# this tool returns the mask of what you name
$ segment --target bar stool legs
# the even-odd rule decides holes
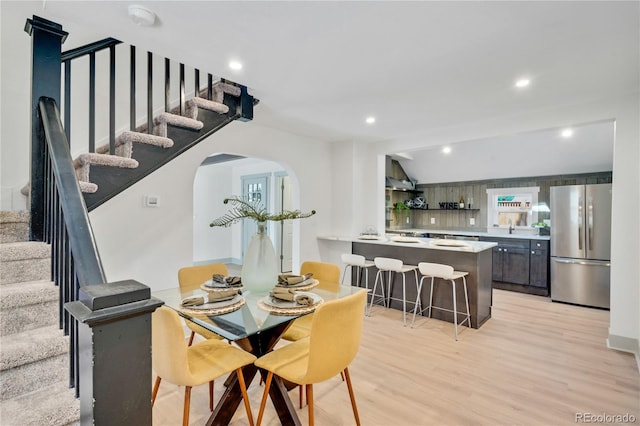
[[[422,275],[418,288],[417,301],[420,297],[423,283],[425,279],[430,279],[430,284],[429,305],[423,310],[415,309],[411,326],[414,325],[416,314],[424,311],[428,311],[428,316],[431,317],[433,308],[453,313],[454,333],[455,340],[458,341],[458,326],[467,322],[467,326],[471,329],[470,311],[468,297],[468,291],[466,281],[467,272],[454,271],[453,267],[446,265],[422,262],[417,266]],[[452,290],[453,310],[433,305],[433,295],[436,277],[451,282],[452,286]],[[464,314],[464,318],[459,324],[458,321],[456,279],[462,278],[466,309]]]
[[[385,307],[389,308],[391,300],[391,287],[393,280],[393,273],[397,272],[402,274],[402,295],[403,317],[403,326],[406,326],[406,318],[407,314],[406,301],[406,273],[413,271],[415,276],[416,290],[419,286],[418,281],[417,266],[411,265],[404,265],[402,261],[397,259],[385,258],[379,257],[374,259],[374,265],[378,268],[372,294],[372,298],[369,307],[369,316],[376,297],[376,290],[379,281],[381,284],[381,297]],[[414,312],[422,307],[419,298],[415,301]],[[387,272],[387,289],[385,298],[384,281],[384,273]]]
[[[369,288],[368,283],[368,268],[374,266],[374,262],[366,260],[364,256],[348,253],[346,253],[341,255],[342,261],[345,265],[341,281],[341,285],[343,284],[346,274],[347,268],[351,267],[352,274],[355,267],[356,273],[356,281],[357,285],[361,287],[362,281],[363,274],[365,278],[365,287],[368,293]],[[366,307],[367,312],[368,310],[368,303]],[[364,313],[368,315],[368,312]],[[362,272],[364,269],[364,274]]]

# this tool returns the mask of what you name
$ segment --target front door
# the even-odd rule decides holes
[[[269,177],[268,173],[263,175],[258,175],[244,176],[241,178],[242,184],[242,195],[244,199],[250,202],[259,202],[264,208],[269,209],[269,190],[268,192]],[[252,237],[257,233],[257,224],[255,220],[251,219],[244,219],[242,222],[242,257],[243,259]]]

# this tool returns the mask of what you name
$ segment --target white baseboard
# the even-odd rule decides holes
[[[638,370],[640,373],[640,340],[632,338],[610,334],[608,335],[607,342],[607,347],[611,349],[627,352],[634,354]]]
[[[221,258],[217,259],[212,259],[196,261],[194,263],[195,266],[213,263],[219,263],[232,264],[241,265],[242,263],[240,259],[236,258]]]

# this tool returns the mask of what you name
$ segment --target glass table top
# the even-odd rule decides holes
[[[179,287],[152,292],[153,296],[165,302],[165,305],[176,310],[182,316],[230,341],[241,339],[257,334],[310,313],[292,313],[291,315],[275,314],[265,309],[262,301],[268,294],[253,294],[249,291],[242,291],[245,302],[240,308],[232,312],[214,315],[205,313],[197,313],[193,310],[181,309],[181,302],[186,298],[196,296],[207,296],[204,290],[181,291]],[[309,291],[321,297],[323,301],[327,301],[344,297],[360,291],[366,291],[362,288],[349,286],[340,286],[338,292],[332,292],[315,288]]]

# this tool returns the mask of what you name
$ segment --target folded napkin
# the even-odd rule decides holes
[[[214,274],[212,279],[214,283],[223,285],[229,287],[237,287],[242,286],[241,279],[241,277],[237,276],[232,276],[226,277],[220,274]]]
[[[306,273],[308,274],[300,275],[286,274],[282,274],[278,276],[278,284],[282,286],[293,285],[299,284],[312,277],[314,275],[311,273]]]
[[[315,302],[312,297],[306,294],[301,294],[292,289],[282,288],[275,287],[270,293],[270,296],[277,299],[288,301],[293,301],[300,305],[311,305]]]
[[[228,290],[208,293],[208,296],[194,296],[188,297],[182,300],[181,305],[183,307],[187,307],[198,306],[202,305],[206,303],[211,303],[229,300],[233,299],[237,294],[237,290],[233,289]]]

